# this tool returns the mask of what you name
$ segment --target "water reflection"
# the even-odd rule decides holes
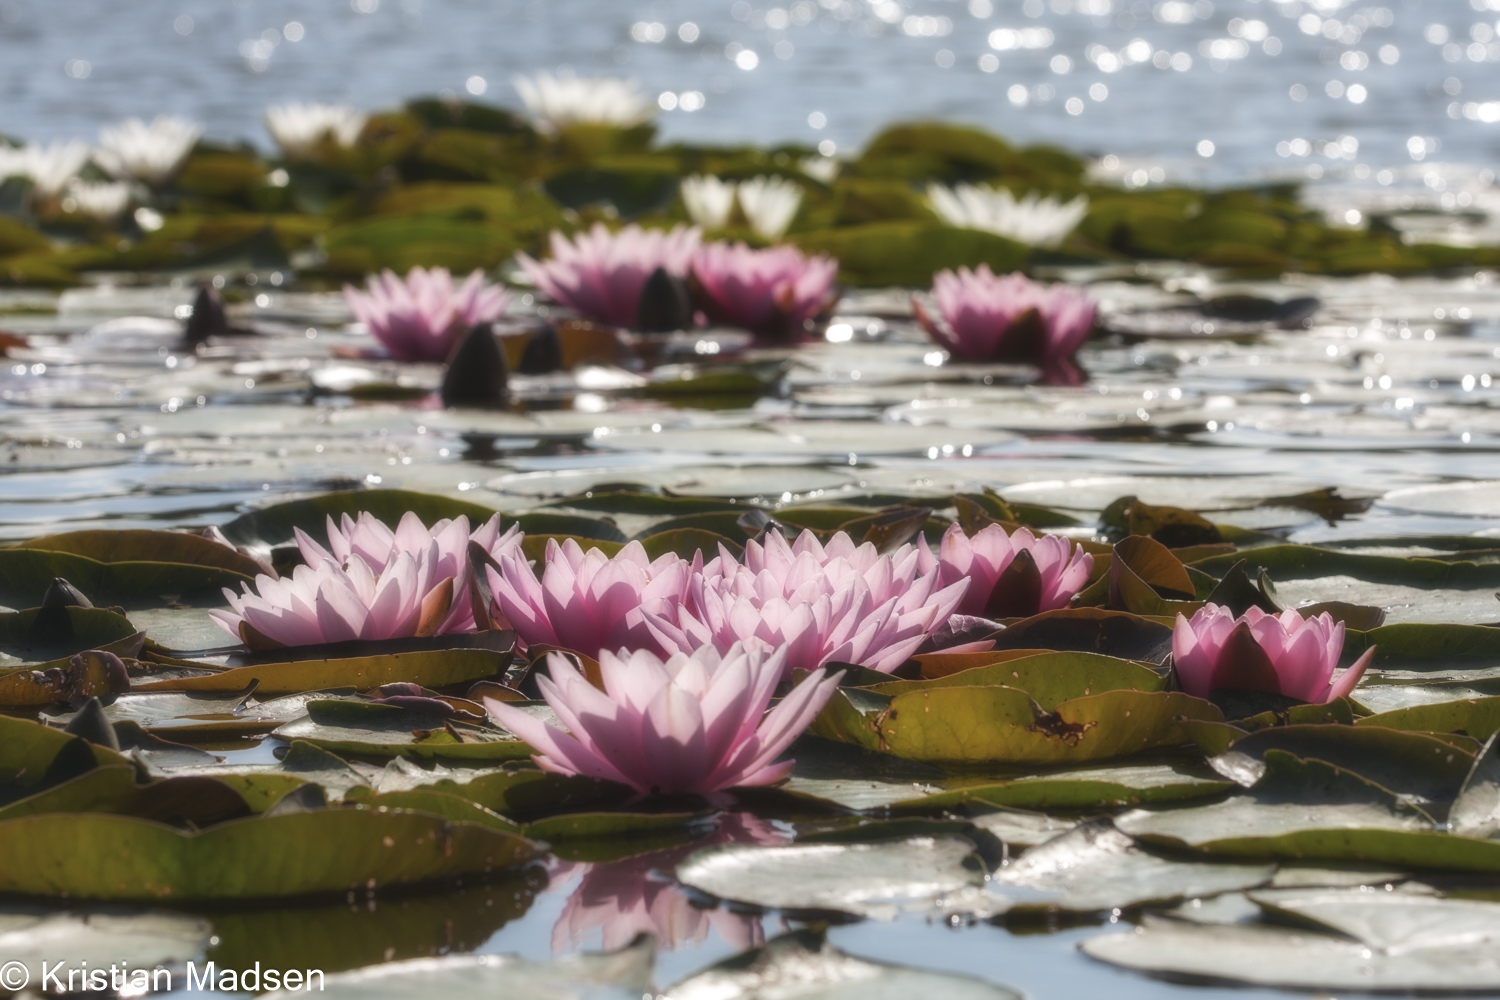
[[[690,844],[599,864],[556,862],[551,871],[553,889],[578,879],[552,931],[552,949],[559,954],[585,947],[612,950],[626,946],[639,932],[653,934],[660,948],[672,950],[685,945],[702,945],[713,931],[719,940],[740,951],[764,943],[764,933],[760,918],[732,912],[723,907],[707,909],[694,905],[671,877],[678,863],[698,850],[724,843],[771,845],[791,842],[791,836],[778,825],[746,813],[728,813],[718,817],[718,828],[712,836]]]

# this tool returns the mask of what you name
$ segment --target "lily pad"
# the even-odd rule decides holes
[[[1214,795],[1232,788],[1234,783],[1200,769],[1176,764],[1141,764],[1027,775],[1003,782],[957,787],[923,798],[911,798],[894,804],[900,810],[924,810],[949,807],[972,802],[1017,809],[1077,809],[1177,801]]]
[[[7,962],[23,965],[32,984],[42,984],[43,968],[56,968],[58,957],[66,955],[68,968],[109,968],[115,963],[135,969],[175,968],[202,955],[215,930],[208,920],[193,915],[151,911],[133,913],[66,911],[44,913],[0,912],[0,945]]]
[[[1277,869],[1275,863],[1196,863],[1170,860],[1141,849],[1132,838],[1122,833],[1107,821],[1094,821],[1077,827],[1028,851],[996,874],[990,890],[1015,899],[1016,904],[1081,912],[1128,908],[1148,903],[1162,903],[1187,897],[1202,897],[1267,884]]]
[[[1047,713],[1023,690],[999,687],[947,687],[903,693],[886,702],[875,694],[839,689],[812,726],[815,734],[912,759],[933,762],[958,763],[1064,764],[1118,757],[1188,741],[1183,720],[1221,721],[1223,715],[1210,703],[1176,692],[1111,691],[1061,702]]]
[[[137,629],[127,618],[117,612],[98,608],[65,607],[17,611],[0,613],[0,666],[9,667],[27,665],[39,669],[65,665],[71,654],[90,649],[106,650],[131,657],[139,647],[140,637]]]
[[[1490,993],[1500,989],[1500,970],[1493,961],[1494,942],[1499,935],[1500,905],[1398,893],[1373,893],[1356,891],[1278,900],[1261,904],[1285,919],[1327,930],[1331,933],[1259,924],[1203,924],[1149,917],[1135,933],[1103,935],[1084,942],[1082,951],[1095,959],[1177,980],[1227,983],[1309,991]]]
[[[904,907],[926,907],[943,894],[984,883],[984,867],[974,853],[974,844],[965,838],[948,835],[862,844],[799,844],[776,846],[720,845],[697,852],[677,867],[677,878],[683,884],[718,898],[755,906],[792,911],[837,911],[880,919],[894,919]]]
[[[836,950],[818,932],[802,930],[780,936],[755,949],[722,962],[672,986],[667,995],[674,1000],[763,1000],[771,996],[811,1000],[908,1000],[913,997],[943,997],[947,1000],[1021,1000],[1021,993],[979,979],[871,961]]]
[[[0,891],[28,895],[100,900],[172,899],[181,901],[266,898],[373,888],[485,873],[527,863],[537,850],[523,838],[467,823],[454,824],[425,813],[342,808],[242,819],[193,834],[147,820],[99,814],[52,814],[0,822],[0,850],[9,860],[0,876]]]
[[[327,977],[326,985],[321,984],[320,995],[353,1000],[419,1000],[440,995],[451,1000],[491,1000],[497,996],[512,1000],[556,1000],[584,996],[625,1000],[643,995],[650,982],[654,948],[649,938],[642,938],[616,953],[566,956],[541,964],[510,955],[453,955],[384,963]],[[266,998],[298,998],[311,986],[262,994]]]
[[[1500,874],[1500,844],[1438,832],[1430,818],[1401,804],[1394,795],[1351,774],[1318,761],[1301,761],[1278,750],[1267,754],[1271,769],[1252,795],[1235,796],[1215,804],[1164,811],[1133,810],[1114,819],[1118,828],[1139,840],[1179,850],[1194,850],[1214,856],[1329,861],[1353,861],[1411,869],[1446,869]]]
[[[259,694],[268,695],[347,687],[366,690],[390,683],[406,682],[432,688],[467,683],[502,674],[509,663],[515,639],[512,633],[483,632],[434,637],[429,640],[392,641],[382,644],[385,648],[420,647],[411,651],[303,659],[294,657],[327,655],[327,647],[293,647],[248,657],[259,662],[203,675],[174,677],[138,682],[133,689],[138,692],[242,692],[255,683]],[[375,644],[350,644],[362,647]]]

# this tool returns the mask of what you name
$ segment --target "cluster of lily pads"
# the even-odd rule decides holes
[[[569,497],[516,517],[458,500],[390,489],[335,493],[261,507],[206,533],[136,530],[67,532],[0,549],[0,602],[29,609],[0,613],[0,851],[0,892],[82,901],[221,901],[440,887],[458,879],[526,879],[539,863],[625,858],[598,877],[644,881],[570,901],[566,920],[603,928],[612,947],[644,928],[666,940],[711,918],[726,939],[758,946],[757,908],[815,924],[834,913],[879,919],[910,911],[962,922],[1152,910],[1138,932],[1087,941],[1089,955],[1153,973],[1312,988],[1495,988],[1489,965],[1452,968],[1493,930],[1493,905],[1450,899],[1454,871],[1471,887],[1500,872],[1500,771],[1492,736],[1500,727],[1500,626],[1385,623],[1382,609],[1330,601],[1288,609],[1272,583],[1338,576],[1431,589],[1500,587],[1494,542],[1467,536],[1316,547],[1122,497],[1094,524],[993,493],[848,498],[839,506],[677,496],[619,485]],[[1384,921],[1447,921],[1430,941],[1386,951],[1379,919],[1355,918],[1376,885]],[[214,755],[272,737],[278,761],[236,765]],[[755,962],[828,950],[797,935],[767,944]],[[1316,960],[1277,963],[1289,914]],[[630,904],[656,870],[650,891],[680,894],[647,916]],[[577,909],[599,897],[616,901],[598,914]]]
[[[1409,244],[1376,213],[1362,229],[1330,226],[1283,183],[1210,192],[1172,184],[1128,190],[1091,176],[1085,159],[1047,145],[1019,148],[978,129],[931,123],[897,125],[878,135],[854,158],[836,159],[795,144],[767,148],[656,142],[653,103],[623,81],[542,76],[517,83],[529,113],[453,98],[413,100],[401,108],[366,114],[347,107],[293,104],[268,109],[267,124],[280,149],[271,157],[250,145],[204,141],[196,124],[171,117],[106,129],[97,148],[79,140],[44,146],[0,139],[0,282],[66,286],[90,272],[150,271],[240,273],[275,281],[338,282],[389,269],[442,266],[454,271],[503,268],[520,252],[539,255],[549,234],[632,220],[657,229],[688,221],[755,248],[786,241],[807,255],[835,258],[846,283],[925,287],[936,271],[980,265],[1002,273],[1042,265],[1166,258],[1258,274],[1404,272],[1496,263],[1495,249]]]

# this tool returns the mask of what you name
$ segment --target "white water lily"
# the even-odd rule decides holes
[[[295,156],[304,155],[326,138],[330,138],[341,147],[352,147],[358,139],[368,119],[367,115],[348,105],[330,105],[292,101],[284,104],[268,106],[265,115],[266,128],[285,153]]]
[[[178,171],[197,143],[202,131],[200,126],[183,118],[159,115],[148,125],[138,118],[128,118],[117,126],[100,128],[100,148],[94,152],[95,161],[110,174],[120,180],[139,180],[151,186],[159,186],[170,180]]]
[[[1064,204],[1051,196],[1043,198],[1032,192],[1018,202],[1008,189],[981,185],[959,185],[951,189],[935,183],[928,187],[929,204],[940,217],[951,226],[986,231],[1033,246],[1047,247],[1056,245],[1072,232],[1087,213],[1089,200],[1083,194]]]
[[[724,229],[728,224],[734,205],[736,185],[713,176],[693,175],[681,181],[680,192],[686,211],[693,222],[707,229]]]
[[[77,175],[89,158],[89,146],[81,140],[57,140],[45,145],[32,143],[19,147],[0,147],[0,178],[11,176],[28,177],[33,183],[34,191],[46,197],[55,196]]]
[[[75,178],[69,183],[62,204],[65,211],[75,212],[107,222],[113,221],[121,215],[129,205],[132,194],[131,186],[123,182],[84,182]]]
[[[800,185],[779,176],[758,176],[738,184],[737,194],[739,205],[753,231],[766,240],[777,240],[784,234],[797,214],[804,192]]]
[[[554,133],[572,124],[591,124],[630,128],[650,120],[656,112],[657,103],[641,91],[637,81],[614,78],[581,78],[565,68],[554,75],[542,71],[531,77],[515,75],[512,82],[540,131]]]
[[[805,175],[826,184],[831,184],[837,176],[841,166],[837,158],[830,156],[820,156],[803,158],[799,161],[798,168]]]

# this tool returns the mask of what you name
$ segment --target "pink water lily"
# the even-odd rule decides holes
[[[429,270],[414,266],[404,280],[389,270],[368,278],[368,292],[344,285],[344,297],[354,315],[384,346],[392,358],[405,361],[447,361],[457,342],[470,327],[499,318],[511,296],[503,287],[486,284],[483,273],[477,269],[455,290],[450,272],[438,266]]]
[[[792,245],[755,250],[742,243],[712,242],[701,247],[693,259],[692,270],[700,303],[712,321],[738,326],[767,335],[788,335],[801,331],[806,321],[830,309],[837,297],[835,286],[839,263],[826,255],[808,257]]]
[[[644,229],[633,223],[613,233],[599,222],[590,231],[577,233],[572,241],[555,230],[550,236],[551,258],[538,262],[522,252],[516,258],[527,275],[554,300],[593,319],[616,326],[635,327],[642,289],[650,275],[659,267],[678,278],[686,278],[701,238],[701,229],[679,225],[670,230]]]
[[[1204,699],[1215,689],[1237,689],[1281,694],[1308,703],[1323,704],[1352,693],[1375,654],[1372,646],[1334,682],[1333,675],[1343,649],[1345,626],[1325,612],[1305,619],[1293,608],[1274,616],[1255,606],[1238,618],[1227,608],[1208,603],[1189,619],[1178,614],[1173,635],[1173,663],[1181,688],[1187,693]]]
[[[468,588],[468,545],[471,539],[498,557],[519,546],[521,535],[515,526],[501,535],[498,514],[471,533],[467,517],[438,521],[429,530],[413,512],[406,513],[394,531],[366,511],[356,519],[344,514],[341,525],[327,518],[327,549],[299,528],[293,530],[305,564],[295,568],[289,579],[257,575],[253,590],[246,584],[241,594],[223,590],[232,610],[209,612],[221,628],[255,648],[302,645],[360,639],[382,639],[467,631],[475,628]]]
[[[644,618],[663,646],[685,651],[709,644],[726,651],[733,643],[755,639],[786,650],[786,669],[813,669],[830,662],[846,662],[885,672],[896,670],[953,612],[970,584],[964,579],[942,587],[937,562],[925,544],[907,545],[882,556],[870,542],[856,546],[846,533],[838,531],[825,547],[811,531],[804,531],[793,545],[775,531],[747,544],[742,565],[726,549],[690,578],[686,602],[675,607],[676,616],[651,608]]]
[[[941,271],[933,277],[933,293],[939,315],[934,318],[920,300],[914,300],[915,315],[933,339],[953,355],[963,360],[1029,363],[1060,371],[1077,368],[1071,360],[1093,329],[1098,305],[1079,288],[1061,284],[1049,286],[1036,283],[1019,273],[996,277],[984,263],[975,270]]]
[[[429,541],[437,543],[436,573],[440,577],[454,580],[454,596],[448,617],[439,626],[437,634],[472,631],[475,626],[468,590],[469,568],[468,543],[475,542],[495,557],[518,548],[523,537],[518,525],[513,525],[504,533],[499,532],[500,515],[496,514],[471,531],[467,516],[436,521],[429,529],[414,512],[407,511],[394,530],[368,512],[361,512],[356,520],[345,513],[337,525],[330,515],[327,520],[328,550],[299,529],[295,529],[298,546],[310,563],[315,558],[329,559],[339,565],[346,565],[352,556],[358,556],[367,566],[385,566],[401,551],[418,554],[427,548]]]
[[[1000,525],[990,524],[969,538],[957,523],[946,531],[939,546],[940,583],[945,586],[966,578],[970,586],[955,610],[959,614],[998,617],[1022,617],[1063,608],[1086,583],[1093,569],[1093,557],[1070,539],[1052,535],[1035,536],[1024,527],[1009,535]],[[1000,580],[1023,551],[1031,564],[1022,572],[1015,572],[997,587]]]
[[[644,794],[711,794],[728,788],[772,784],[788,776],[794,763],[775,761],[815,718],[843,675],[809,675],[767,713],[774,690],[783,675],[786,652],[753,642],[733,645],[722,655],[711,646],[661,659],[649,650],[601,652],[598,659],[604,690],[594,687],[563,653],[548,655],[548,677],[538,677],[538,686],[567,731],[552,726],[514,706],[486,698],[485,705],[492,718],[536,750],[535,762],[547,771],[616,781]]]
[[[571,538],[561,543],[548,539],[539,580],[517,544],[498,557],[499,571],[488,565],[484,571],[495,602],[496,619],[513,628],[528,646],[543,644],[569,649],[594,657],[611,648],[651,649],[663,653],[669,651],[657,642],[643,617],[649,610],[666,613],[683,599],[692,566],[672,552],[651,561],[639,542],[631,542],[612,558],[596,548],[584,550]]]

